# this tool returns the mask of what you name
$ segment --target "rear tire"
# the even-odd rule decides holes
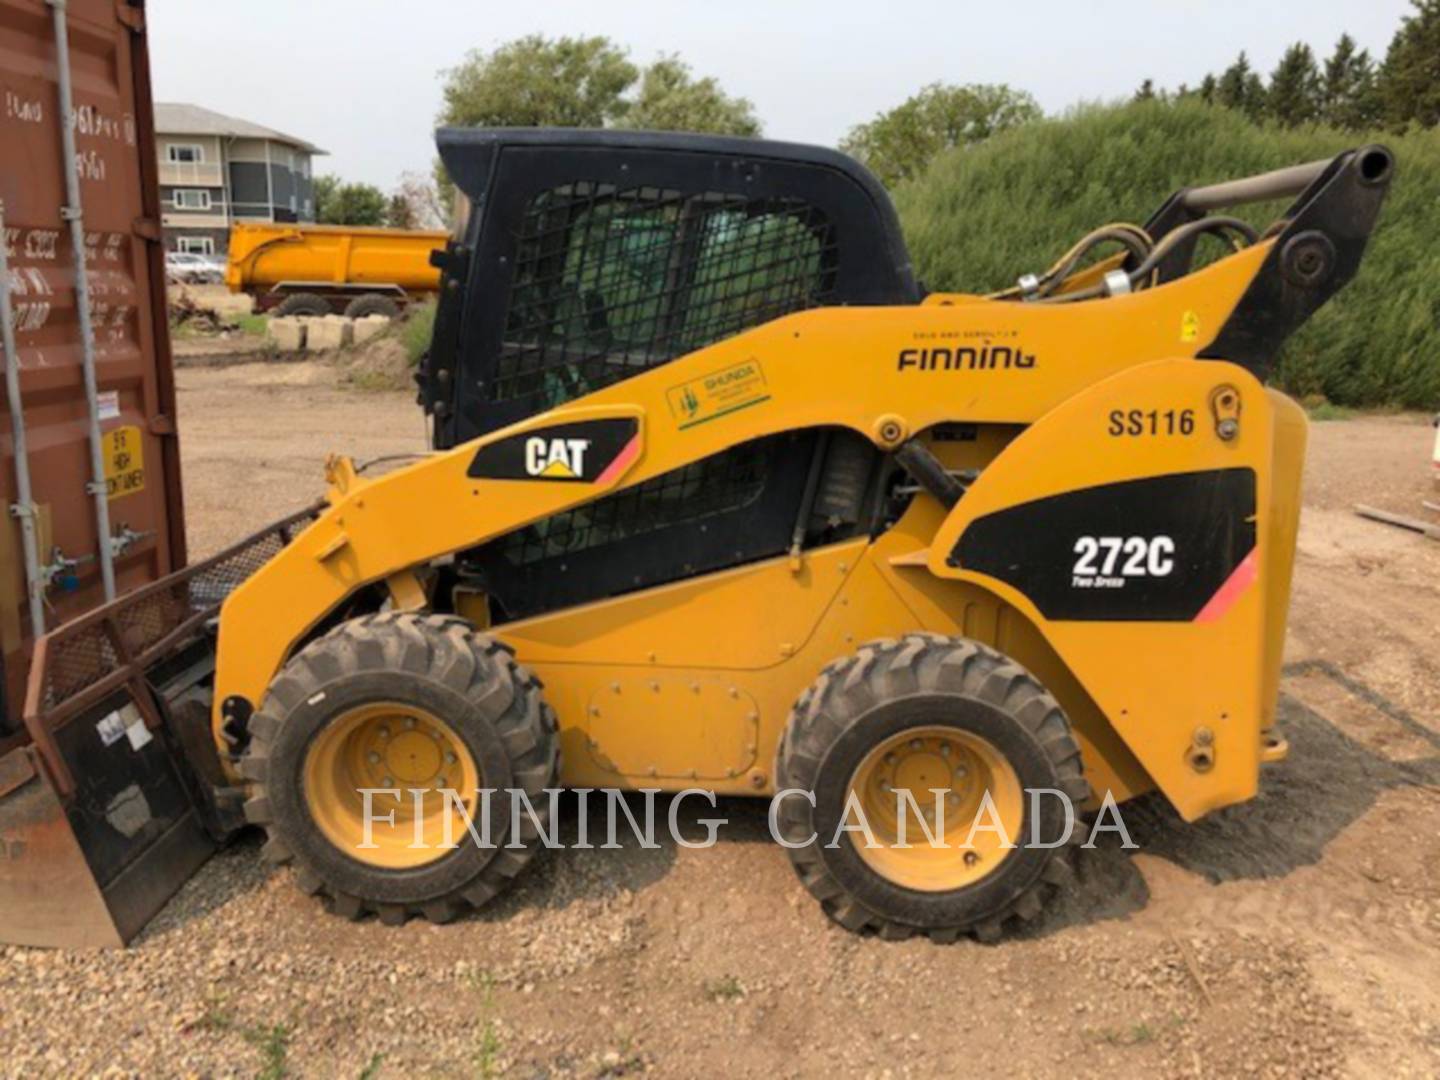
[[[788,849],[796,874],[830,917],[846,928],[900,940],[921,932],[940,942],[971,933],[985,941],[999,938],[1007,921],[1036,917],[1057,887],[1071,878],[1070,851],[1082,834],[1073,828],[1068,843],[1050,849],[1027,843],[1032,836],[1051,844],[1064,834],[1064,807],[1053,795],[1040,798],[1040,822],[1031,823],[1028,789],[1047,788],[1063,791],[1077,806],[1090,796],[1078,748],[1061,707],[1025,669],[994,650],[971,640],[913,633],[901,639],[875,642],[828,666],[795,705],[777,756],[777,788],[814,792],[815,804],[799,794],[786,797],[778,809],[781,837],[800,846]],[[866,811],[881,848],[865,850],[863,836],[835,833],[842,821],[859,822],[845,807],[853,796],[865,810],[904,787],[926,808],[928,790],[951,787],[942,848],[931,847],[913,815],[907,828],[909,849],[888,847],[885,821]],[[981,791],[989,792],[1015,848],[982,850],[979,831],[974,851],[959,850],[977,818]]]
[[[536,678],[501,645],[456,617],[387,613],[347,621],[300,651],[274,680],[250,725],[251,740],[240,770],[254,784],[245,817],[266,829],[265,859],[276,864],[293,864],[303,891],[324,896],[332,911],[354,919],[370,911],[398,924],[415,914],[440,923],[488,901],[511,883],[541,846],[537,824],[522,811],[519,845],[512,847],[509,788],[524,790],[544,828],[549,828],[547,789],[555,786],[559,765],[557,726]],[[490,843],[476,844],[437,789],[461,791],[472,786],[497,790],[489,805]],[[374,795],[371,833],[361,833],[356,804],[362,787],[401,789],[402,798]],[[411,810],[414,790],[422,791],[420,823],[428,844],[419,852],[406,849],[417,824]],[[448,815],[454,850],[433,841]],[[468,811],[478,833],[485,816],[477,798]],[[388,830],[383,823],[386,813],[398,823]]]
[[[374,315],[381,315],[393,320],[401,317],[402,309],[399,303],[391,297],[381,294],[372,293],[359,296],[349,302],[344,311],[344,315],[350,318],[359,319]]]
[[[273,309],[272,315],[276,317],[300,316],[307,317],[321,317],[332,313],[332,308],[328,300],[317,294],[301,292],[290,294]]]

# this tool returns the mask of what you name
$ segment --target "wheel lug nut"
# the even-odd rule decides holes
[[[416,723],[415,718],[411,717],[405,719],[405,727],[408,729],[412,729],[416,727]]]
[[[940,753],[942,757],[950,757],[951,750],[948,743],[942,743],[940,747]]]
[[[386,726],[381,726],[378,730],[379,737],[384,738],[388,738],[390,734],[389,728]]]
[[[923,742],[919,739],[911,740],[910,749],[914,751],[919,751],[923,749]]]
[[[456,764],[458,760],[457,756],[452,752],[447,752],[445,755],[445,763],[452,766]]]
[[[393,787],[393,778],[387,776],[382,779],[382,786],[388,788]]]
[[[980,860],[979,854],[973,851],[965,852],[964,859],[965,865],[971,867],[977,864]]]
[[[967,774],[967,768],[963,765],[957,765],[954,770],[955,777],[958,779],[965,777]]]
[[[379,753],[371,751],[368,756],[368,759],[371,764],[379,764],[381,760],[381,756]]]

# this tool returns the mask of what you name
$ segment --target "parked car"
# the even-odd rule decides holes
[[[178,252],[168,252],[166,256],[166,277],[171,283],[194,284],[218,284],[224,281],[224,264],[213,258],[197,254]]]

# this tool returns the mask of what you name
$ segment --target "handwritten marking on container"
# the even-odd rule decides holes
[[[6,119],[11,119],[26,123],[42,124],[44,120],[44,108],[41,101],[24,97],[6,88],[4,92],[4,111]]]

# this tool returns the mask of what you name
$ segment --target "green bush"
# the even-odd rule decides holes
[[[411,366],[417,366],[424,352],[430,347],[436,310],[435,301],[428,301],[412,306],[398,326],[397,333],[400,341],[404,347]]]
[[[1111,221],[1143,222],[1176,187],[1212,183],[1324,157],[1365,142],[1383,141],[1397,153],[1398,173],[1358,275],[1287,344],[1280,359],[1278,382],[1295,395],[1318,395],[1345,405],[1395,405],[1431,409],[1440,401],[1440,131],[1359,135],[1324,129],[1289,130],[1258,126],[1239,113],[1194,102],[1139,102],[1121,106],[1085,106],[1058,118],[1029,124],[939,157],[923,175],[893,193],[919,277],[933,290],[980,292],[1008,286],[1023,272],[1040,272],[1085,231]],[[1244,215],[1261,225],[1284,208],[1269,204]]]

